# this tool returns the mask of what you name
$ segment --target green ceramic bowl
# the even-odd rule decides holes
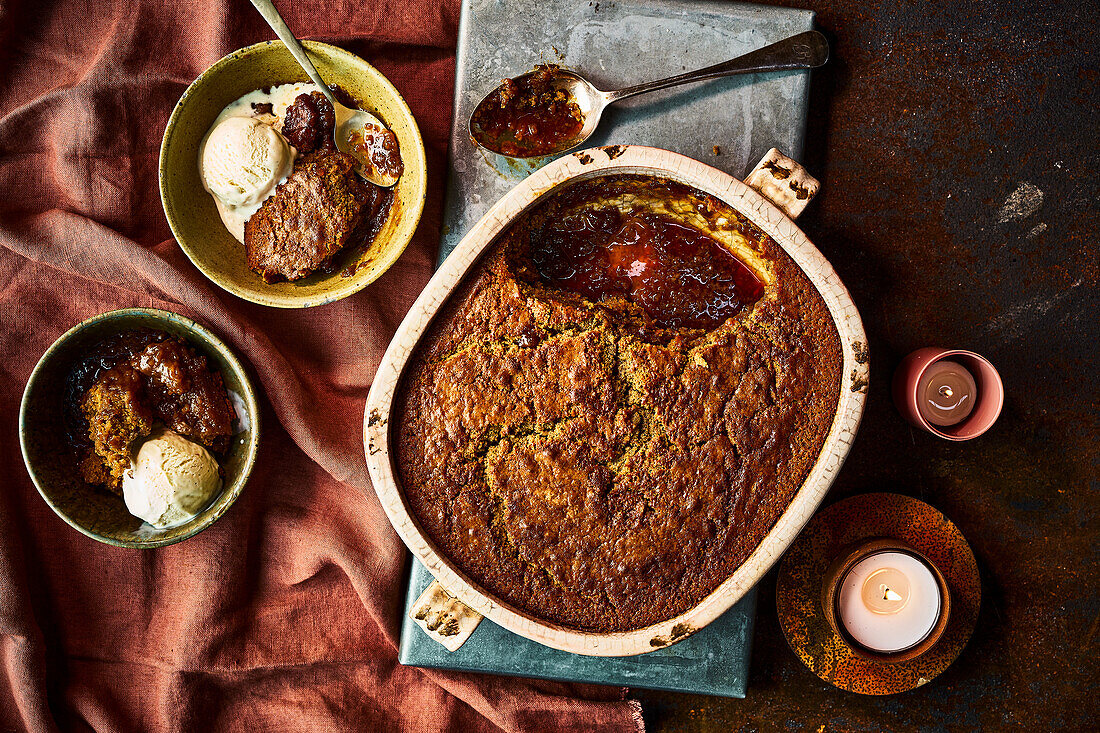
[[[254,390],[242,364],[222,341],[192,319],[161,310],[136,308],[109,312],[84,321],[61,336],[42,356],[27,382],[20,409],[19,423],[21,447],[26,467],[40,494],[61,518],[81,532],[104,543],[131,548],[153,548],[182,541],[210,526],[233,504],[247,480],[255,460],[260,432],[259,415]],[[114,333],[135,328],[151,328],[182,337],[206,357],[210,365],[220,370],[227,389],[241,398],[235,401],[240,429],[223,464],[225,475],[222,491],[203,512],[187,522],[169,529],[156,529],[128,513],[122,498],[84,483],[65,444],[64,409],[64,382],[76,360],[98,341]]]
[[[395,199],[388,220],[369,249],[358,248],[342,254],[332,275],[315,274],[292,283],[267,284],[247,267],[244,247],[223,227],[211,195],[203,189],[199,171],[199,144],[216,117],[226,105],[254,89],[292,82],[305,82],[309,80],[281,41],[267,41],[236,51],[215,63],[188,87],[175,107],[165,131],[160,152],[159,175],[161,197],[167,220],[183,251],[207,277],[222,288],[246,300],[273,307],[295,308],[312,307],[347,297],[374,281],[396,261],[412,237],[424,207],[427,179],[425,153],[418,127],[405,101],[389,81],[371,65],[347,51],[319,42],[303,42],[322,78],[347,90],[364,108],[382,120],[397,136],[405,170],[394,189]],[[340,272],[353,265],[355,274],[346,278]]]

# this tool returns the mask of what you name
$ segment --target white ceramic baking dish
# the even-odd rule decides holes
[[[820,504],[846,458],[862,416],[868,381],[867,340],[858,312],[834,270],[793,221],[816,192],[819,184],[798,164],[772,149],[744,182],[700,162],[669,151],[639,146],[608,146],[567,155],[538,170],[497,202],[463,239],[438,270],[405,317],[385,353],[369,394],[364,415],[364,446],[369,472],[376,492],[397,533],[436,579],[413,608],[413,619],[452,651],[463,643],[483,616],[517,634],[553,648],[586,655],[621,656],[640,654],[675,643],[707,625],[743,597],[781,556]],[[675,617],[639,630],[610,633],[588,633],[545,622],[494,598],[438,552],[421,531],[408,508],[391,454],[391,412],[401,375],[415,347],[444,302],[501,232],[518,216],[557,187],[567,182],[610,173],[639,173],[665,177],[695,187],[729,204],[774,239],[800,266],[823,297],[839,332],[843,353],[843,377],[834,420],[815,464],[783,514],[746,561],[698,605]]]

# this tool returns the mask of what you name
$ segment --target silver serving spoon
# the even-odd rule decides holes
[[[400,176],[389,170],[377,168],[372,160],[372,153],[376,146],[382,146],[384,133],[392,134],[382,122],[368,112],[347,107],[338,102],[330,89],[320,76],[301,45],[294,36],[278,12],[271,0],[250,0],[285,46],[332,105],[335,113],[334,137],[337,150],[354,156],[360,163],[360,174],[372,183],[384,187],[394,186]],[[378,127],[378,135],[370,126]]]
[[[827,62],[829,55],[828,40],[818,31],[808,31],[793,36],[722,63],[661,80],[642,84],[615,91],[602,91],[575,72],[563,69],[556,70],[553,87],[566,91],[573,98],[583,115],[583,125],[577,134],[561,141],[552,149],[541,151],[536,155],[510,157],[541,157],[565,152],[583,143],[596,130],[605,107],[622,99],[674,86],[739,74],[816,68]],[[495,89],[479,103],[471,118],[469,127],[471,136],[477,144],[492,152],[504,154],[494,147],[494,141],[472,123],[482,105],[490,105]],[[531,76],[532,72],[515,79],[519,83]]]

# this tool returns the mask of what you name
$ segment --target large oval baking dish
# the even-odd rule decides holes
[[[847,455],[862,415],[866,395],[868,371],[865,331],[852,299],[830,264],[786,214],[761,194],[727,174],[677,153],[640,146],[615,146],[578,152],[559,159],[532,174],[496,203],[459,243],[412,306],[385,352],[368,397],[364,415],[364,447],[371,480],[390,521],[407,546],[448,592],[478,613],[517,634],[550,647],[592,656],[624,656],[644,653],[674,643],[707,625],[743,597],[781,556],[823,500]],[[634,631],[607,633],[584,632],[541,621],[490,596],[439,553],[421,531],[408,508],[391,455],[390,426],[394,396],[412,351],[447,298],[503,230],[518,216],[561,184],[610,173],[635,173],[662,176],[699,189],[729,204],[774,239],[799,265],[822,296],[839,332],[843,355],[843,378],[834,419],[816,462],[785,511],[746,561],[698,605],[671,619]]]

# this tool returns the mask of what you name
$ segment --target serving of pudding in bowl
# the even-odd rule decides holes
[[[258,449],[260,416],[251,381],[243,365],[223,342],[196,321],[174,313],[146,308],[133,308],[105,313],[87,320],[66,332],[45,352],[28,381],[20,409],[20,442],[26,466],[42,498],[71,526],[103,543],[147,549],[181,541],[210,526],[230,508],[248,480]]]
[[[334,139],[335,117],[333,106],[314,84],[294,83],[250,92],[224,108],[199,147],[199,166],[205,189],[212,194],[225,227],[245,246],[248,266],[267,282],[299,280],[313,273],[331,271],[335,258],[349,247],[370,247],[391,211],[394,196],[389,186],[382,186],[364,178],[363,165],[384,169],[387,181],[399,182],[403,167],[396,138],[390,130],[372,126],[379,144],[360,156],[338,150]],[[367,148],[363,132],[357,132],[357,145]]]
[[[395,88],[372,66],[350,53],[320,42],[304,43],[317,68],[343,104],[365,110],[381,121],[381,127],[364,128],[351,140],[350,153],[337,150],[333,140],[334,111],[280,42],[263,42],[228,55],[202,74],[186,91],[170,117],[161,148],[160,179],[162,201],[171,229],[190,260],[216,284],[246,300],[277,307],[309,307],[343,298],[365,287],[395,262],[411,238],[423,208],[427,174],[422,140],[411,112]]]
[[[221,487],[223,473],[218,458],[223,460],[233,442],[234,426],[242,424],[219,370],[211,368],[206,358],[183,339],[159,330],[143,328],[119,331],[92,345],[77,358],[65,380],[65,416],[67,439],[76,454],[82,476],[89,485],[101,487],[122,497],[130,513],[157,528],[172,527],[197,515]]]

